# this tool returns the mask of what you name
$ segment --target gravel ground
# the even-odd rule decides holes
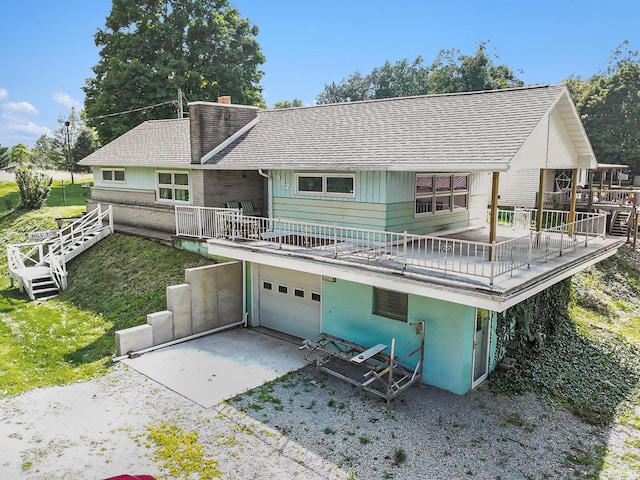
[[[0,479],[97,479],[124,473],[145,473],[173,479],[153,458],[154,448],[147,438],[148,428],[167,422],[188,432],[195,431],[209,458],[216,458],[224,479],[457,479],[461,478],[500,479],[576,478],[588,472],[593,449],[615,441],[615,433],[590,427],[562,409],[540,403],[533,395],[514,397],[496,396],[485,385],[462,397],[429,387],[412,387],[399,396],[390,412],[383,401],[308,367],[279,381],[207,410],[119,363],[104,378],[65,386],[39,389],[0,400]]]

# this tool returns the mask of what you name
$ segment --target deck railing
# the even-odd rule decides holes
[[[529,210],[522,236],[499,242],[480,242],[441,236],[410,234],[406,232],[388,232],[295,221],[286,219],[245,216],[238,210],[215,208],[176,206],[176,232],[179,236],[261,242],[263,246],[276,247],[292,255],[300,254],[316,256],[320,260],[340,259],[346,261],[356,260],[377,266],[400,269],[404,271],[420,268],[434,269],[446,273],[458,273],[489,278],[492,284],[495,277],[541,260],[545,261],[553,256],[560,256],[579,247],[587,247],[592,239],[605,236],[606,214],[579,214],[574,222],[568,223],[568,212],[548,211],[543,222],[549,226],[538,232],[530,231],[531,222],[535,220],[535,212]],[[507,225],[517,231],[517,212],[499,211],[499,223],[503,226]],[[253,242],[251,248],[260,246]]]
[[[628,189],[614,189],[594,188],[592,189],[577,189],[576,194],[576,201],[577,205],[610,205],[623,206],[638,205],[638,199],[640,194],[640,190]],[[565,190],[554,192],[544,192],[544,205],[556,205],[560,206],[570,204],[571,190],[566,188]]]

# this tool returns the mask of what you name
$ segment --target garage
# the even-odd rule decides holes
[[[269,266],[260,265],[258,277],[258,304],[259,322],[261,326],[302,338],[315,339],[321,330],[321,276]]]

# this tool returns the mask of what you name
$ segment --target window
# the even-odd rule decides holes
[[[373,287],[373,312],[374,314],[401,321],[407,321],[408,303],[408,294],[404,293],[381,289]]]
[[[320,302],[321,300],[321,295],[318,293],[312,293],[311,296],[312,301]]]
[[[287,286],[279,285],[278,288],[278,292],[284,294],[288,294],[288,288]]]
[[[428,175],[416,174],[415,191],[415,216],[421,216],[440,213],[453,212],[468,209],[468,193],[469,175]]]
[[[272,284],[269,282],[265,282],[267,281],[263,282],[263,289],[268,290],[272,290]]]
[[[294,289],[294,295],[295,297],[304,298],[305,296],[304,290],[295,288],[297,289]]]
[[[189,190],[189,174],[184,172],[158,171],[157,174],[157,197],[159,202],[176,203],[188,203],[190,199]]]
[[[125,173],[124,169],[102,169],[102,182],[114,182],[125,183]]]
[[[304,174],[296,174],[296,194],[301,195],[313,195],[351,197],[355,197],[355,175],[325,174],[312,175]]]

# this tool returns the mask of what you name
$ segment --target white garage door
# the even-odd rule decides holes
[[[274,267],[260,266],[259,273],[259,303],[260,325],[301,338],[315,339],[320,332],[321,302],[321,276]]]

